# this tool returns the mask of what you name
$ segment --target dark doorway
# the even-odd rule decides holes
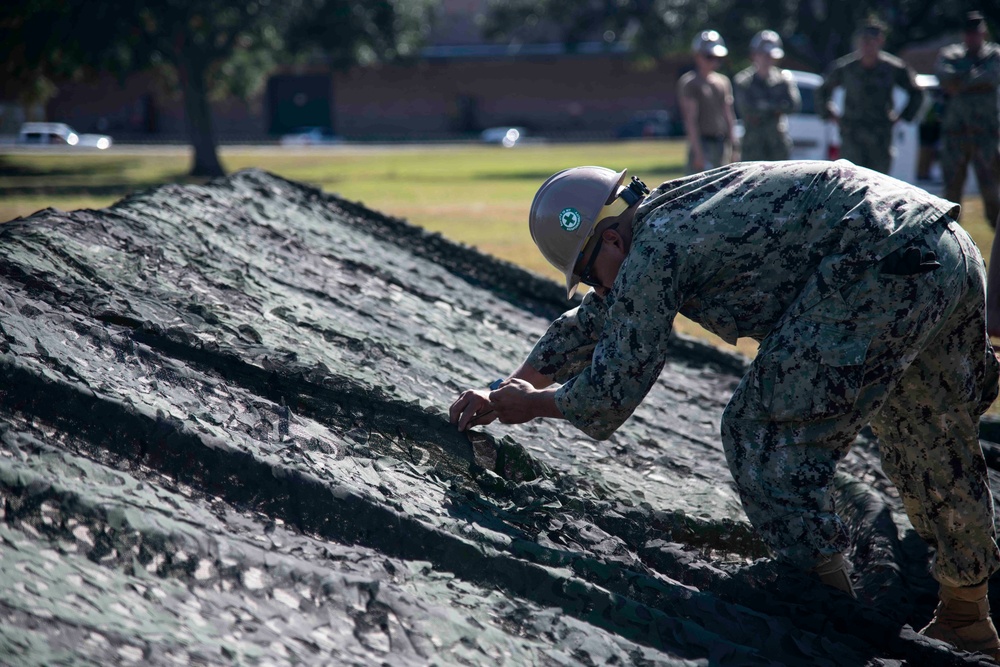
[[[269,133],[278,135],[290,133],[303,128],[322,128],[333,132],[334,122],[332,111],[332,83],[330,75],[325,74],[317,75],[275,75],[268,80],[267,97],[269,105]]]

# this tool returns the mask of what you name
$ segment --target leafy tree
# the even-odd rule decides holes
[[[139,0],[133,4],[88,0],[28,0],[4,4],[0,11],[0,60],[7,76],[28,91],[39,87],[38,81],[60,81],[85,76],[87,72],[110,71],[119,75],[153,68],[161,71],[181,92],[193,153],[192,176],[222,175],[209,101],[212,94],[227,93],[246,96],[258,90],[269,70],[289,57],[322,56],[335,66],[404,56],[413,51],[423,28],[429,0]]]
[[[564,42],[571,51],[580,41],[602,39],[611,47],[626,43],[638,58],[657,58],[669,53],[687,53],[693,36],[700,30],[711,28],[719,30],[735,54],[744,54],[753,34],[765,28],[776,29],[785,39],[786,53],[810,69],[822,71],[835,59],[853,50],[853,37],[859,24],[869,15],[876,14],[890,26],[886,49],[894,51],[909,43],[928,39],[960,29],[966,11],[974,7],[932,0],[491,0],[489,13],[484,23],[484,32],[488,37],[528,41],[556,37]],[[983,3],[982,10],[991,24],[1000,27],[1000,4]]]

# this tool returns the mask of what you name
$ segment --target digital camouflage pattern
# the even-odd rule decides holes
[[[836,466],[868,420],[879,437],[883,469],[899,491],[906,511],[918,533],[937,548],[933,574],[938,581],[955,586],[979,584],[1000,565],[993,525],[993,508],[985,462],[977,437],[978,419],[996,396],[997,363],[983,334],[985,272],[976,247],[955,222],[949,227],[935,226],[913,247],[935,255],[941,267],[913,275],[899,275],[884,261],[800,316],[784,319],[764,343],[723,416],[723,443],[748,516],[774,548],[803,567],[851,546],[847,532],[835,511],[830,493]]]
[[[943,89],[949,93],[942,120],[942,141],[940,158],[945,184],[945,196],[955,201],[960,201],[969,164],[973,165],[984,203],[986,217],[990,224],[995,224],[1000,211],[1000,112],[998,108],[998,89],[1000,85],[1000,45],[990,42],[983,44],[978,56],[971,56],[964,44],[955,44],[942,49],[936,64],[936,72]]]
[[[917,85],[913,70],[897,57],[880,51],[878,63],[870,69],[863,66],[859,55],[856,51],[835,61],[817,92],[817,108],[824,119],[831,119],[836,114],[831,99],[833,91],[840,86],[844,89],[843,109],[840,115],[841,156],[845,159],[887,174],[891,166],[891,139],[893,104],[893,88],[898,86],[908,93],[908,103],[898,116],[902,121],[911,122],[919,111],[923,100],[923,93]]]
[[[606,438],[626,420],[656,380],[663,365],[672,321],[678,311],[731,343],[742,335],[761,341],[761,350],[724,413],[722,433],[728,460],[749,519],[772,547],[804,569],[825,555],[845,550],[845,533],[829,497],[835,466],[868,420],[880,431],[886,470],[906,499],[904,504],[920,534],[940,546],[935,572],[941,580],[976,583],[1000,566],[992,529],[992,504],[976,434],[977,419],[995,395],[998,369],[985,333],[982,259],[959,227],[948,224],[958,206],[873,171],[840,162],[741,163],[663,184],[652,193],[637,213],[632,248],[610,293],[603,300],[594,293],[553,323],[528,356],[530,365],[564,383],[556,395],[557,405],[569,421],[594,438]],[[960,489],[945,503],[932,489]]]
[[[743,121],[744,133],[741,143],[741,159],[746,161],[763,160],[787,160],[791,157],[792,141],[789,135],[786,113],[797,113],[801,106],[801,100],[798,88],[791,76],[786,70],[773,67],[763,76],[752,66],[738,73],[733,79],[735,106]]]

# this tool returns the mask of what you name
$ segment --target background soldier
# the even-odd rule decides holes
[[[565,275],[568,295],[582,282],[593,287],[580,304],[552,323],[517,370],[493,390],[466,390],[451,404],[450,419],[461,429],[492,422],[521,423],[540,417],[565,419],[593,438],[606,439],[629,418],[658,378],[667,358],[673,318],[680,311],[731,343],[742,335],[761,341],[761,348],[723,413],[720,438],[748,519],[779,557],[852,596],[853,589],[843,554],[852,542],[830,495],[836,469],[862,428],[869,423],[879,438],[883,469],[895,485],[915,530],[936,549],[932,573],[940,585],[940,603],[924,634],[963,648],[1000,656],[1000,640],[988,612],[987,579],[1000,568],[988,471],[978,436],[978,419],[996,397],[1000,367],[985,332],[985,266],[976,245],[953,218],[959,207],[912,186],[845,161],[740,162],[665,183],[649,194],[638,180],[623,186],[626,173],[592,166],[569,169],[551,176],[536,193],[528,218],[532,238],[546,259]]]
[[[1000,45],[986,41],[987,30],[982,14],[971,11],[967,16],[963,43],[945,47],[939,54],[936,70],[941,85],[948,97],[942,122],[941,166],[945,182],[945,198],[960,202],[969,163],[973,164],[984,204],[987,221],[995,226],[1000,209],[1000,122],[997,97],[1000,84]]]
[[[740,148],[741,160],[788,160],[791,156],[792,142],[789,135],[786,114],[797,112],[801,106],[800,92],[790,73],[775,66],[776,62],[784,56],[781,39],[777,33],[771,30],[765,30],[756,34],[751,41],[750,48],[753,65],[738,73],[733,79],[735,105],[743,122],[744,130]]]
[[[692,46],[696,69],[683,75],[678,81],[678,93],[689,147],[687,169],[689,174],[715,168],[728,163],[733,159],[733,149],[735,141],[735,116],[731,83],[729,79],[716,71],[722,58],[729,54],[722,37],[715,30],[707,30],[700,33],[693,41]]]
[[[899,59],[881,50],[885,40],[885,25],[877,19],[869,19],[862,25],[858,50],[834,62],[822,85],[818,90],[818,106],[822,118],[836,120],[840,129],[842,158],[887,174],[891,166],[892,127],[897,120],[912,121],[922,105],[923,93],[916,84],[915,73]],[[908,104],[897,116],[893,103],[893,89],[896,85],[908,93]],[[833,90],[843,86],[844,92],[843,111],[839,116],[830,98]]]

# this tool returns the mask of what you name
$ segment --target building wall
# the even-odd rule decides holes
[[[348,138],[396,137],[429,138],[470,133],[493,125],[520,124],[540,133],[581,132],[610,133],[638,109],[676,109],[675,83],[685,62],[661,63],[642,71],[623,56],[609,55],[508,60],[432,60],[412,64],[369,67],[331,74],[331,124],[337,133]],[[110,76],[64,85],[46,107],[47,120],[67,122],[80,132],[103,131],[121,140],[187,140],[181,96],[167,91],[153,74],[140,72],[121,82]],[[270,140],[277,104],[264,89],[256,98],[248,102],[233,98],[212,102],[216,130],[221,141]],[[314,81],[318,70],[311,69],[302,78]],[[274,73],[288,80],[288,70]]]
[[[440,134],[470,131],[496,125],[519,124],[539,132],[582,131],[611,132],[637,110],[676,108],[675,84],[684,63],[660,63],[648,70],[641,70],[621,56],[571,57],[496,61],[466,60],[443,60],[351,70],[334,76],[334,114],[336,131],[346,136],[376,134],[419,133]]]
[[[61,85],[57,94],[46,106],[46,120],[66,122],[78,131],[107,133],[120,140],[187,141],[187,135],[182,98],[179,93],[167,90],[156,75],[150,72],[132,74],[123,81],[109,75],[98,76],[94,79]],[[267,138],[262,94],[249,102],[232,97],[212,102],[213,119],[220,140]]]

